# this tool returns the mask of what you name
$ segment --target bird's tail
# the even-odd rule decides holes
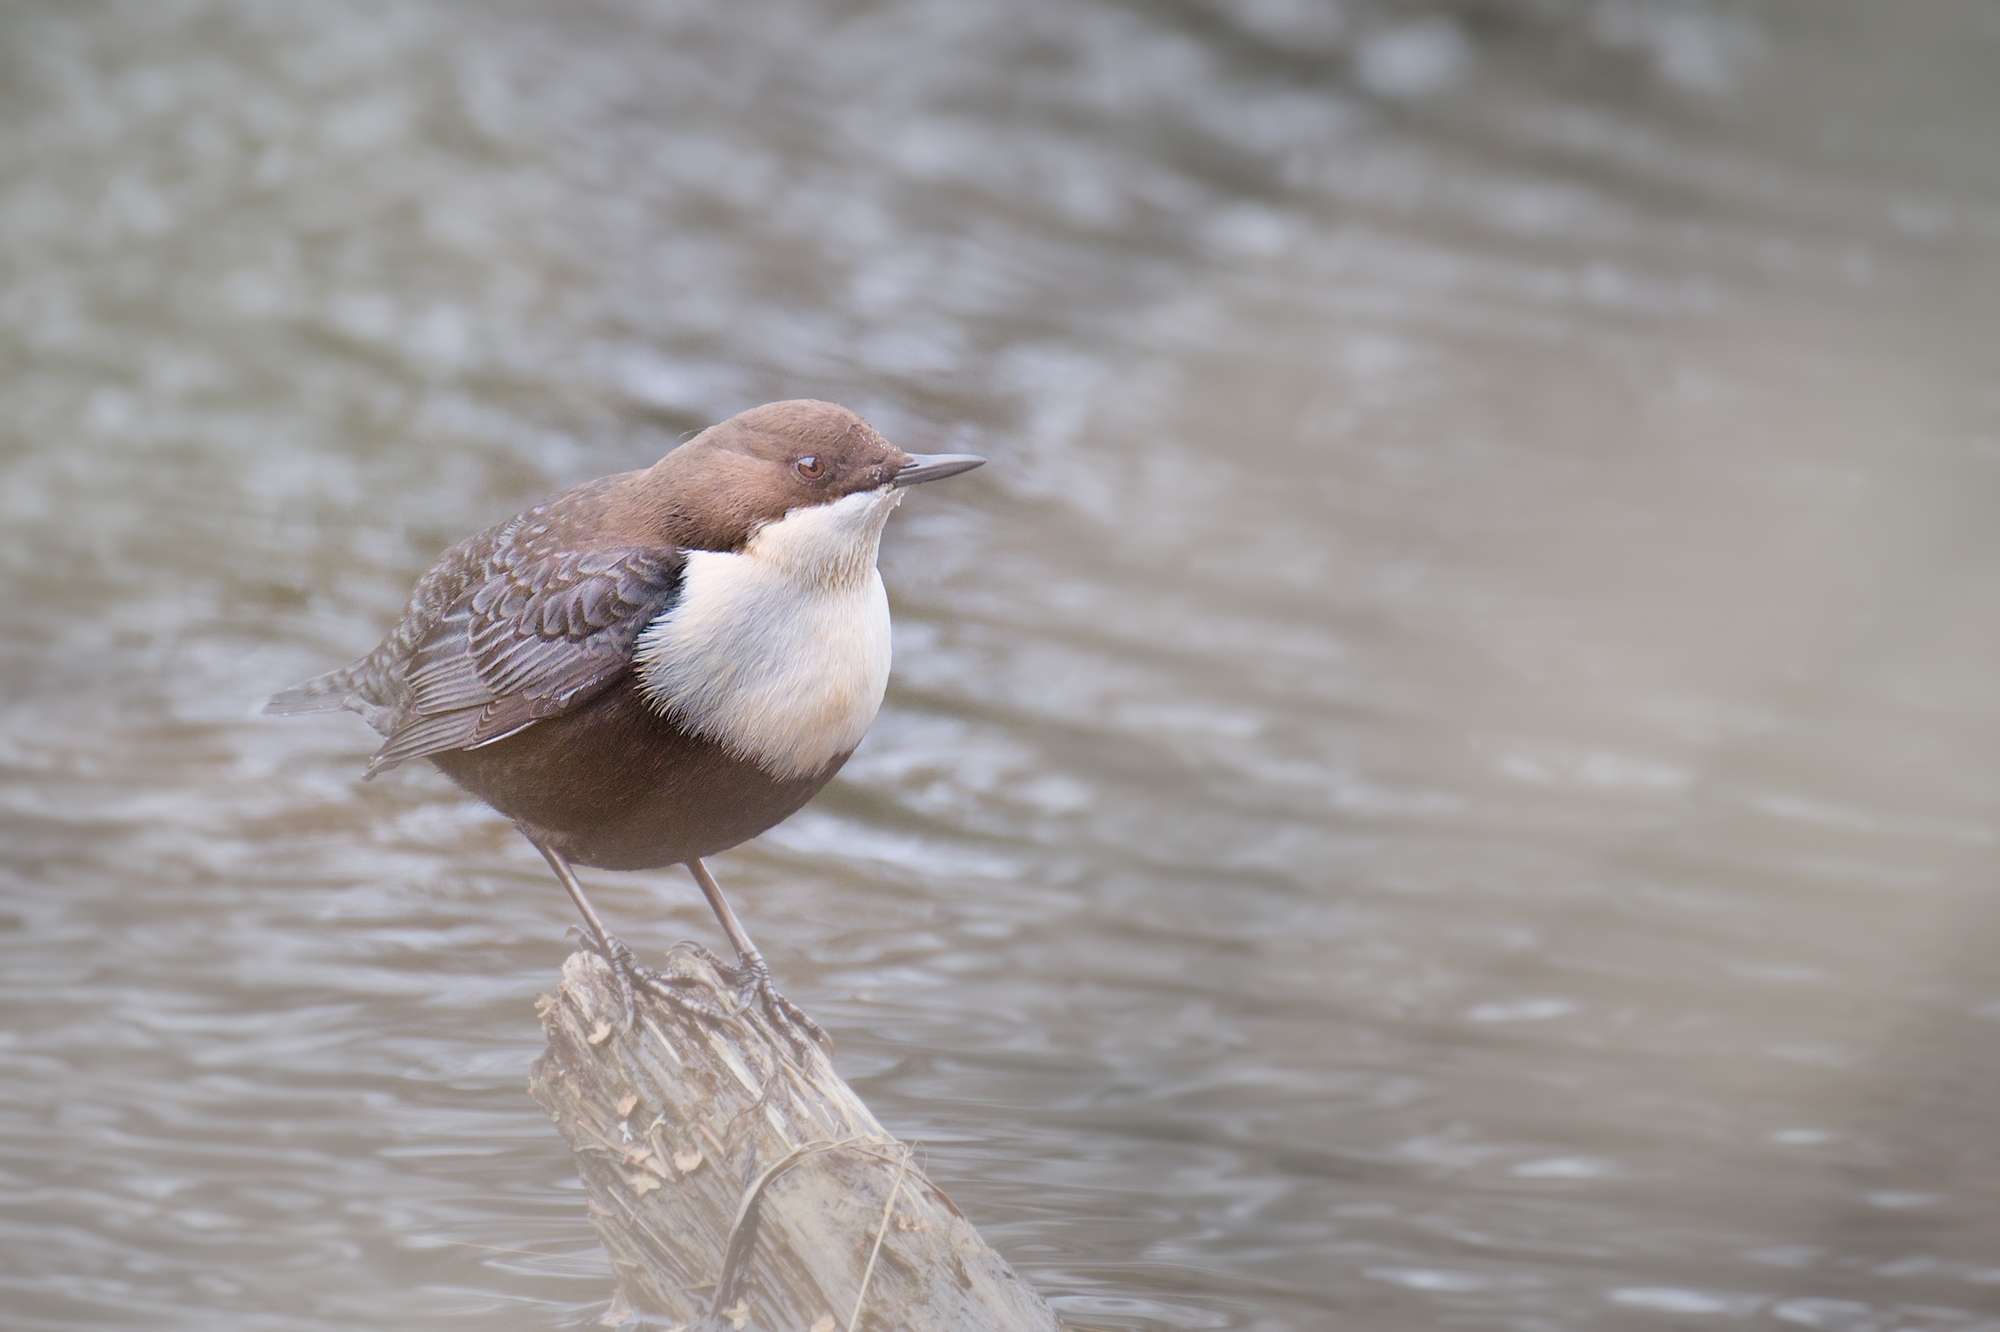
[[[271,696],[263,709],[264,714],[286,716],[352,709],[358,712],[366,711],[366,702],[357,692],[359,668],[367,664],[365,659],[308,680]]]

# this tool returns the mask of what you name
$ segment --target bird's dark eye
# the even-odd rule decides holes
[[[825,465],[821,459],[815,455],[808,455],[799,459],[795,465],[799,474],[807,480],[816,480],[825,472]]]

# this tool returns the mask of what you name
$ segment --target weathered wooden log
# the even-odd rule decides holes
[[[568,1141],[589,1194],[588,1212],[613,1264],[616,1289],[606,1325],[647,1315],[695,1329],[737,1332],[1057,1332],[1057,1315],[979,1236],[967,1218],[917,1168],[911,1148],[887,1134],[817,1048],[796,1049],[752,1006],[739,1010],[716,968],[697,950],[679,946],[669,954],[669,974],[690,978],[690,994],[729,1016],[718,1022],[642,995],[632,1030],[619,1031],[620,999],[609,967],[592,953],[569,957],[558,992],[538,1004],[549,1046],[533,1067],[529,1089]]]

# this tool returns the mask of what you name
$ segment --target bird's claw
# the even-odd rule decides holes
[[[768,966],[759,955],[752,953],[733,966],[725,966],[722,972],[736,990],[740,1008],[759,1007],[770,1023],[793,1047],[802,1058],[813,1044],[831,1053],[832,1039],[799,1007],[776,990]]]
[[[614,935],[601,940],[592,932],[572,927],[570,932],[584,947],[604,960],[611,970],[621,1001],[620,1031],[631,1031],[637,1016],[636,995],[643,993],[660,1000],[680,1011],[706,1022],[727,1023],[730,1016],[720,1008],[689,992],[707,988],[698,978],[674,975],[641,964],[630,948]]]
[[[630,1031],[636,1019],[636,995],[649,994],[698,1019],[717,1024],[731,1023],[732,1015],[687,991],[708,988],[699,978],[658,971],[639,963],[629,947],[613,935],[601,941],[590,931],[572,928],[571,934],[587,949],[605,960],[612,972],[622,1003],[620,1031]],[[832,1039],[803,1010],[776,990],[767,964],[755,952],[731,965],[700,944],[685,940],[677,946],[714,968],[735,993],[737,1012],[755,1007],[802,1058],[814,1044],[831,1053]]]

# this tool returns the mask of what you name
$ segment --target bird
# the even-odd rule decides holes
[[[629,871],[685,864],[729,939],[737,962],[714,960],[742,1006],[755,1003],[796,1046],[826,1034],[774,987],[771,972],[704,862],[787,819],[825,786],[854,752],[882,705],[890,668],[890,610],[876,560],[885,523],[911,486],[965,473],[986,461],[972,454],[911,454],[890,443],[853,410],[803,398],[763,404],[708,427],[646,468],[605,477],[561,492],[448,548],[418,581],[401,616],[376,648],[357,660],[271,696],[264,709],[275,716],[354,710],[383,737],[366,777],[424,758],[510,820],[541,854],[583,917],[582,943],[610,964],[631,1028],[636,991],[652,993],[710,1018],[722,1012],[688,989],[692,979],[645,968],[607,926],[577,879],[576,866]]]

